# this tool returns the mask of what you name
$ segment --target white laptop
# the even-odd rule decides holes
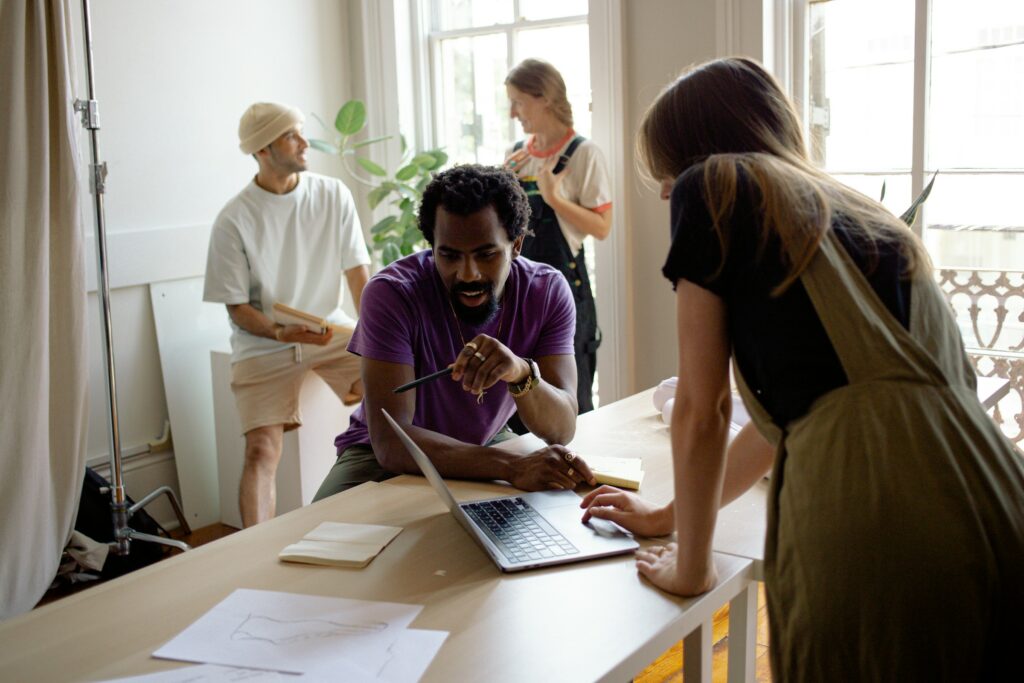
[[[585,525],[581,521],[580,497],[572,491],[562,490],[528,493],[478,501],[458,503],[429,458],[386,411],[382,411],[429,482],[456,518],[503,572],[511,572],[632,552],[639,544],[618,526],[604,520],[593,519]]]

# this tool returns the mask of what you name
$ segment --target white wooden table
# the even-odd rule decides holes
[[[681,638],[685,638],[687,680],[710,680],[712,614],[725,603],[749,595],[754,571],[750,559],[724,554],[715,554],[719,583],[711,592],[688,600],[660,592],[638,576],[632,556],[622,556],[508,575],[500,573],[419,477],[401,477],[382,484],[366,484],[0,624],[0,668],[6,681],[91,681],[169,669],[183,664],[150,658],[150,654],[238,587],[425,605],[411,627],[449,631],[449,637],[424,676],[425,681],[487,680],[492,681],[626,681]],[[280,563],[277,552],[326,520],[395,525],[405,529],[367,568],[358,570]],[[584,425],[621,424],[630,420],[635,402],[622,402],[580,419]],[[745,650],[746,640],[738,636],[729,649],[739,661],[729,672],[732,680],[752,680],[754,652]],[[510,491],[509,487],[477,482],[453,482],[457,497],[466,499]],[[581,430],[581,439],[600,436],[589,428]]]

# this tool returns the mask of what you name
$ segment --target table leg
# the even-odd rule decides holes
[[[729,683],[753,683],[756,674],[757,634],[758,582],[752,582],[742,592],[730,601],[729,618],[728,679]]]
[[[706,683],[711,682],[712,662],[712,622],[708,620],[700,625],[684,638],[683,645],[683,679],[689,683],[697,682]]]

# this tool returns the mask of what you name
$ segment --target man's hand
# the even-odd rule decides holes
[[[478,395],[500,381],[517,382],[524,380],[530,374],[530,366],[525,360],[519,357],[498,340],[486,335],[481,334],[466,344],[453,363],[452,380],[461,382],[464,390]]]
[[[292,343],[312,344],[322,346],[328,344],[333,336],[333,328],[328,326],[326,332],[322,334],[311,332],[303,325],[288,325],[275,328],[274,336],[279,342]]]
[[[637,535],[648,537],[660,536],[669,534],[674,530],[673,509],[672,504],[662,507],[655,506],[638,495],[605,485],[587,494],[581,502],[580,507],[586,509],[582,519],[584,524],[592,517],[609,520]]]
[[[565,446],[555,445],[545,447],[517,459],[512,466],[512,473],[509,479],[510,483],[517,488],[527,491],[535,491],[553,489],[573,489],[579,484],[584,482],[594,485],[596,481],[588,465],[582,459]]]

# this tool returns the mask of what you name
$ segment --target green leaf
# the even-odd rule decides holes
[[[406,198],[402,198],[399,204],[399,207],[403,212],[408,211],[412,211],[414,208],[414,202],[411,200]]]
[[[326,125],[326,123],[314,112],[310,112],[310,114],[320,125],[324,131],[331,131],[330,127]]]
[[[417,182],[416,188],[420,195],[425,191],[426,187],[432,179],[432,174],[427,175],[422,177],[418,183]]]
[[[382,261],[385,266],[397,260],[402,257],[401,250],[392,242],[387,243],[382,250]]]
[[[403,243],[407,243],[416,244],[424,240],[424,238],[418,226],[414,223],[406,227],[402,235],[402,239]]]
[[[388,135],[369,139],[352,145],[352,149],[358,149],[373,144],[383,141],[389,140],[392,136]]]
[[[407,140],[404,135],[400,135],[400,151],[403,156],[403,158],[408,150]]]
[[[419,200],[421,193],[416,189],[404,183],[397,184],[397,191],[404,197],[415,201]]]
[[[328,142],[318,139],[310,138],[308,141],[311,147],[319,151],[330,154],[338,154],[339,152],[338,148]]]
[[[412,254],[415,249],[415,245],[410,243],[403,243],[401,247],[401,252],[403,256],[407,256]]]
[[[383,185],[381,185],[370,191],[368,195],[368,202],[371,209],[375,209],[391,191],[391,189]]]
[[[366,112],[364,103],[359,100],[350,100],[343,105],[338,111],[335,122],[335,127],[343,136],[351,136],[358,132],[364,127],[366,120]]]
[[[928,185],[924,188],[920,194],[900,217],[903,222],[909,226],[913,225],[917,218],[920,208],[929,196],[939,171],[936,171]]]
[[[385,169],[376,163],[368,159],[359,156],[356,160],[359,165],[370,174],[382,177],[386,177],[387,173]]]
[[[371,234],[378,234],[383,233],[399,221],[395,215],[389,215],[377,222],[370,230]]]
[[[419,172],[419,167],[414,164],[409,164],[399,169],[395,174],[395,178],[400,181],[407,181],[416,176]]]
[[[440,149],[430,150],[430,154],[436,158],[437,162],[435,169],[443,166],[447,162],[449,158],[447,154]]]
[[[431,170],[439,165],[436,157],[432,153],[422,152],[413,157],[410,163],[420,167],[426,170]]]
[[[881,191],[879,199],[879,202],[885,201],[884,200],[886,192],[886,182],[884,179],[881,187]]]

